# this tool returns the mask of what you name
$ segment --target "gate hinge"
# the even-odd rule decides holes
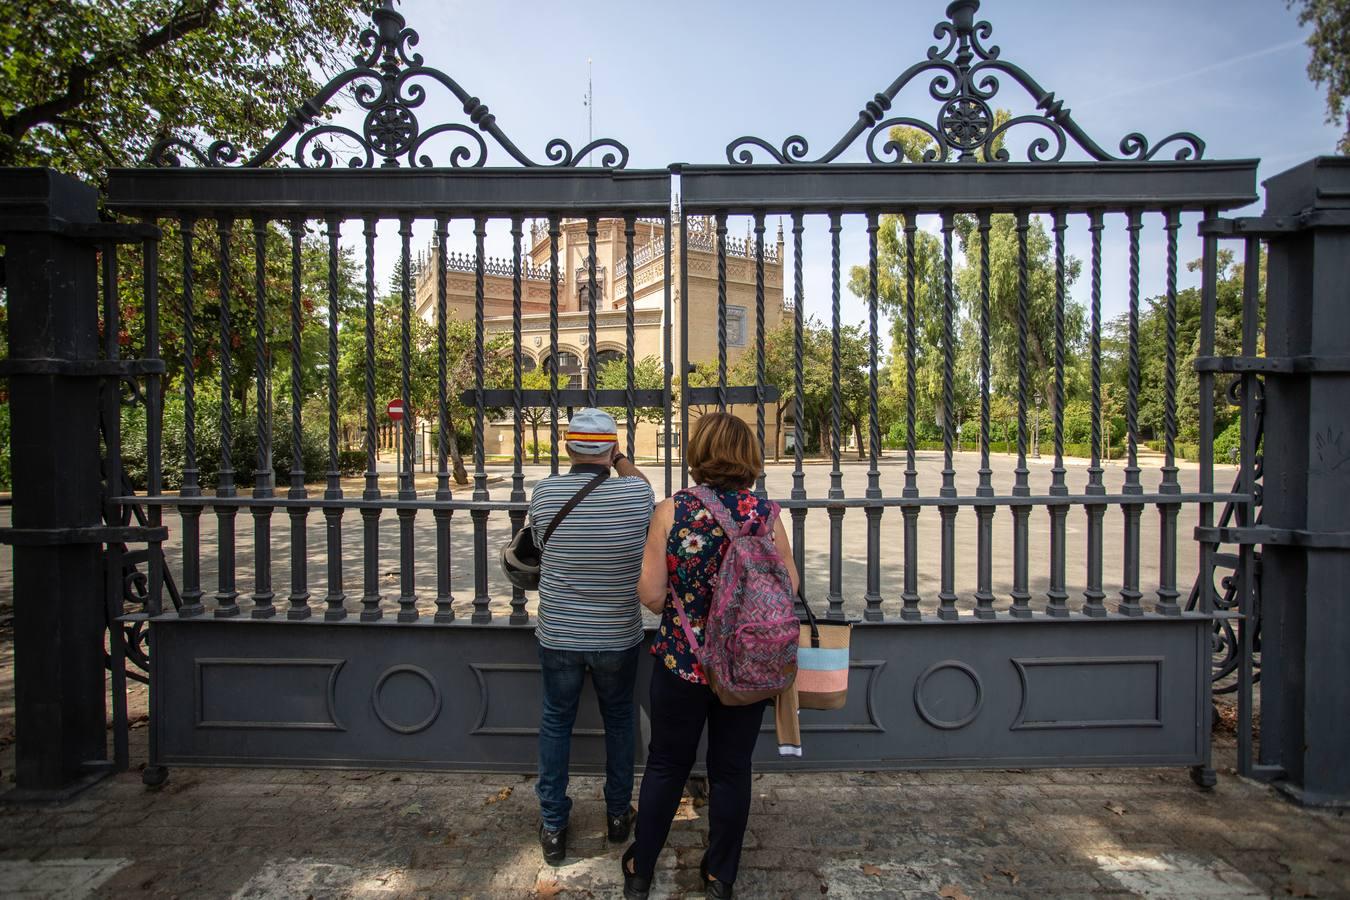
[[[1209,527],[1201,526],[1194,529],[1194,536],[1197,541],[1207,543],[1227,543],[1243,545],[1263,544],[1268,545],[1301,547],[1317,549],[1350,549],[1350,532],[1340,531],[1314,531],[1302,529],[1284,529],[1265,526],[1230,527]]]
[[[1339,374],[1350,373],[1350,356],[1304,356],[1282,357],[1228,356],[1198,356],[1195,360],[1194,367],[1197,372],[1236,373],[1250,373],[1274,375],[1299,375],[1313,373]]]
[[[27,546],[56,546],[78,544],[124,543],[142,543],[168,540],[168,529],[164,526],[113,526],[99,525],[94,526],[59,528],[0,528],[0,543]]]
[[[166,363],[160,359],[94,360],[77,360],[53,358],[40,358],[18,359],[0,359],[0,377],[6,377],[30,375],[37,376],[59,376],[101,378],[106,377],[131,377],[166,373]]]
[[[1350,210],[1307,210],[1293,215],[1252,217],[1218,218],[1205,219],[1199,223],[1198,232],[1200,236],[1213,236],[1223,238],[1273,238],[1293,234],[1315,228],[1350,228]]]
[[[39,216],[11,216],[0,218],[0,234],[33,233],[54,233],[70,238],[95,244],[124,243],[138,243],[147,239],[159,240],[162,236],[162,230],[157,226],[147,223],[128,223],[106,222],[76,223],[53,217]]]

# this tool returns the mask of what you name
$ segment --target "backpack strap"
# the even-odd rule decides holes
[[[693,633],[687,613],[682,601],[675,591],[673,585],[668,585],[668,591],[680,617],[682,627],[691,651],[696,654],[700,647]]]
[[[726,536],[732,539],[749,535],[757,520],[751,518],[742,526],[736,522],[730,511],[713,489],[701,484],[689,489],[689,493],[697,499],[714,517]],[[759,520],[765,522],[768,527],[767,536],[772,536],[778,513],[778,505],[771,502],[771,512],[769,516]]]

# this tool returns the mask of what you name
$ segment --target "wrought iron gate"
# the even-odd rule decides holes
[[[771,216],[790,222],[792,356],[792,467],[758,483],[790,512],[798,568],[824,572],[824,590],[802,589],[832,617],[857,619],[848,707],[803,715],[809,756],[791,767],[1185,765],[1209,773],[1211,634],[1252,611],[1253,542],[1219,556],[1233,532],[1213,525],[1215,503],[1255,524],[1256,374],[1243,369],[1241,473],[1232,491],[1214,489],[1214,378],[1235,367],[1214,354],[1218,239],[1234,232],[1217,214],[1255,200],[1255,161],[1208,161],[1195,135],[1125,136],[1115,156],[1089,137],[1054,95],[1001,55],[973,0],[957,0],[934,32],[940,44],[866,104],[842,139],[816,159],[803,138],[735,140],[724,164],[630,171],[626,147],[605,138],[578,150],[552,140],[543,166],[509,140],[485,105],[410,49],[417,39],[388,1],[376,10],[355,68],[336,78],[251,159],[227,144],[164,143],[148,167],[109,173],[106,208],[143,224],[117,234],[89,230],[103,261],[102,355],[83,373],[103,377],[109,524],[91,539],[147,544],[143,610],[128,619],[153,635],[151,780],[174,764],[323,765],[532,771],[538,714],[531,599],[494,575],[496,546],[524,522],[529,479],[523,410],[548,408],[553,472],[562,411],[583,405],[616,407],[634,453],[640,409],[657,410],[662,436],[709,406],[741,408],[766,442],[766,406],[780,400],[765,374],[771,264],[789,266],[764,239]],[[430,319],[437,331],[435,486],[419,493],[412,467],[412,416],[403,418],[402,465],[392,491],[383,485],[378,461],[376,247],[381,235],[398,235],[399,400],[411,408],[410,344],[417,302],[414,225],[429,222],[435,236]],[[916,424],[916,358],[940,355],[942,409],[953,411],[960,302],[977,309],[980,454],[972,492],[962,483],[956,416],[943,417],[937,491],[927,490]],[[990,228],[1010,215],[1016,237],[1016,442],[1011,484],[997,484],[991,456],[992,354]],[[830,391],[820,442],[830,461],[825,491],[808,490],[804,271],[813,223],[824,223],[832,275]],[[1090,465],[1065,465],[1067,235],[1085,230],[1090,240]],[[1198,373],[1199,467],[1186,487],[1176,461],[1178,374],[1191,352],[1177,344],[1178,235],[1184,221],[1198,223],[1203,241]],[[1027,459],[1032,401],[1029,239],[1037,219],[1049,223],[1054,253],[1054,298],[1048,346],[1054,461],[1045,487]],[[890,226],[904,259],[898,367],[905,370],[904,468],[887,464],[878,418],[881,347],[878,245]],[[1126,467],[1103,464],[1102,282],[1127,281]],[[1147,474],[1139,458],[1139,312],[1147,290],[1162,290],[1167,334],[1161,466]],[[171,303],[185,326],[178,384],[186,411],[180,490],[163,490],[161,304]],[[317,401],[327,419],[327,475],[322,489],[308,486],[301,451],[308,374],[300,368],[304,309],[320,306],[328,323]],[[842,232],[856,218],[867,232],[865,363],[851,373],[841,359]],[[502,221],[511,237],[508,387],[490,383],[487,236]],[[355,237],[364,269],[362,386],[339,382],[341,242]],[[140,359],[118,359],[117,239],[143,247]],[[728,257],[753,285],[753,384],[733,385],[728,353]],[[860,492],[845,491],[843,382],[853,373],[867,381],[866,481]],[[121,489],[120,384],[145,406],[148,444],[145,494]],[[457,398],[447,336],[451,272],[473,276],[472,359]],[[198,369],[207,355],[219,377],[217,476],[200,479]],[[926,349],[918,334],[924,301],[915,255],[925,233],[939,240],[936,344]],[[663,387],[640,387],[635,376],[635,324],[644,311],[659,319]],[[339,418],[352,400],[364,417],[364,478],[359,490],[343,483]],[[597,373],[602,321],[622,321],[625,387],[602,388]],[[472,415],[472,486],[453,485],[453,409],[458,399]],[[462,104],[468,123],[419,124],[424,85],[445,88]],[[561,328],[584,329],[585,378],[577,388],[557,377]],[[553,374],[546,391],[526,388],[527,327],[546,331]],[[964,297],[954,278],[954,231],[969,222],[981,279]],[[301,255],[308,228],[320,229],[329,249],[326,290],[303,284]],[[289,484],[277,485],[272,395],[279,385],[289,401]],[[1256,356],[1258,241],[1248,239],[1243,355]],[[887,113],[904,88],[922,80],[939,109],[935,122]],[[570,310],[560,241],[574,221],[587,249]],[[348,87],[366,116],[361,131],[318,120],[324,105]],[[268,283],[265,259],[278,225],[288,238],[290,290]],[[1145,230],[1162,233],[1166,279],[1149,287],[1140,278]],[[1038,112],[1002,119],[993,109],[1001,78],[1023,88]],[[599,241],[623,247],[612,307],[603,310]],[[599,722],[582,714],[575,765],[592,770],[600,760]],[[861,583],[846,580],[845,524],[863,518]],[[253,422],[236,420],[231,374],[250,361]],[[269,344],[269,295],[288,293],[289,343]],[[232,259],[240,229],[252,234],[256,278],[236,284]],[[509,409],[510,465],[493,465],[486,431]],[[1232,562],[1237,613],[1216,609],[1215,567]],[[1189,603],[1181,603],[1177,552],[1193,546],[1199,575]],[[251,485],[241,483],[231,448],[246,428],[256,449]],[[995,595],[998,530],[1009,536],[1011,591]],[[668,494],[688,477],[666,447],[655,483]],[[697,279],[716,286],[716,321],[690,309]],[[921,594],[921,548],[936,544],[937,592]],[[928,146],[915,162],[891,136],[896,126],[914,129]],[[469,228],[474,250],[461,266],[448,250],[454,229]],[[253,535],[244,586],[236,537],[242,511]],[[716,356],[691,357],[691,336],[716,330]],[[1072,523],[1084,527],[1082,571],[1069,571]],[[1045,549],[1047,589],[1033,594],[1032,551]],[[547,257],[536,269],[524,236],[534,219]],[[1124,238],[1125,270],[1109,268],[1103,245]],[[284,561],[272,558],[278,512],[289,526]],[[1145,533],[1157,534],[1156,582],[1146,577]],[[530,285],[544,284],[547,314],[525,311]],[[1008,144],[1023,128],[1039,129],[1017,162]],[[639,311],[638,272],[663,286]],[[728,217],[749,220],[745,244],[728,238]],[[1196,518],[1195,544],[1178,541],[1182,513]],[[164,296],[159,267],[173,267],[180,290]],[[172,232],[182,253],[161,260],[159,241]],[[10,360],[11,377],[36,376],[35,362]],[[486,167],[489,152],[507,155],[519,168]],[[322,595],[311,580],[311,554],[323,562]],[[1107,571],[1108,536],[1119,548],[1119,572]],[[14,541],[25,539],[17,485]],[[290,578],[280,597],[272,575],[280,564]],[[957,535],[973,519],[974,551]],[[711,384],[690,368],[717,364]],[[197,271],[212,267],[219,281],[203,286]],[[298,168],[270,166],[287,150]],[[1232,639],[1250,651],[1251,628]],[[381,523],[397,521],[393,548]]]

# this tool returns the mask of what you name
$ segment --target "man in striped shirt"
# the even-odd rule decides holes
[[[534,489],[528,514],[535,534],[542,536],[566,503],[597,476],[605,479],[579,502],[558,525],[542,549],[537,630],[543,687],[539,750],[539,775],[536,788],[541,808],[540,842],[546,862],[556,865],[564,860],[571,801],[567,794],[571,737],[585,674],[589,670],[604,723],[606,750],[605,794],[609,841],[626,842],[631,827],[635,753],[634,687],[643,631],[636,589],[654,497],[646,477],[618,449],[615,419],[600,409],[581,409],[570,420],[565,443],[572,466],[569,472],[544,479]]]

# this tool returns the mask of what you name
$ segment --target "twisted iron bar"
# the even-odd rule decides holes
[[[182,299],[184,355],[184,467],[182,475],[181,496],[199,496],[195,416],[196,412],[195,385],[196,350],[194,307],[194,279],[193,254],[196,219],[189,215],[184,215],[181,220],[180,228],[183,258],[182,279]]]
[[[400,399],[404,413],[399,424],[403,437],[401,450],[402,474],[399,480],[399,495],[415,499],[414,478],[412,471],[413,452],[412,443],[412,431],[413,411],[410,404],[411,392],[411,370],[412,264],[410,246],[412,231],[412,217],[405,215],[400,218],[401,255],[400,260]]]
[[[375,405],[375,360],[374,356],[375,340],[374,256],[376,235],[376,219],[368,216],[364,221],[363,235],[365,242],[365,316],[364,320],[365,336],[364,396],[367,427],[366,442],[367,468],[364,495],[367,499],[377,498],[379,494],[376,453],[376,433],[377,425]]]
[[[636,222],[634,215],[627,215],[624,220],[625,249],[624,272],[626,283],[625,322],[626,345],[625,362],[625,391],[627,430],[627,455],[631,458],[635,456],[636,439],[635,380],[635,276],[633,263]]]
[[[232,291],[231,243],[234,223],[228,216],[221,216],[217,221],[220,250],[219,341],[221,392],[220,426],[221,456],[218,471],[217,494],[223,496],[234,496],[234,471],[232,463],[233,429],[230,389],[233,378],[231,346],[231,322],[230,299]]]
[[[484,344],[485,338],[485,288],[483,262],[484,256],[483,252],[486,234],[486,218],[479,216],[474,219],[474,234],[478,264],[475,277],[473,374],[475,394],[473,425],[474,462],[475,466],[474,481],[474,499],[486,499],[486,480],[484,451],[484,409],[482,400],[485,378]]]
[[[987,212],[979,212],[977,223],[980,246],[980,378],[981,392],[980,427],[981,455],[977,496],[993,496],[989,450],[991,409],[991,345],[990,322],[991,312],[989,235],[991,226],[991,215]]]
[[[328,256],[327,288],[328,292],[327,352],[328,356],[327,387],[329,469],[327,475],[326,498],[341,497],[340,472],[338,461],[338,387],[337,383],[338,337],[340,313],[339,302],[340,223],[342,219],[331,215],[327,220]]]
[[[1065,350],[1066,252],[1065,248],[1066,216],[1061,209],[1054,213],[1052,228],[1055,238],[1054,376],[1055,408],[1053,417],[1055,458],[1052,473],[1051,493],[1066,493],[1064,459]]]
[[[1018,251],[1017,310],[1018,345],[1017,350],[1018,405],[1017,456],[1014,493],[1028,494],[1029,490],[1027,484],[1027,400],[1030,387],[1028,363],[1029,314],[1028,232],[1029,228],[1028,213],[1024,210],[1019,210],[1016,215],[1016,228]]]
[[[1164,413],[1165,459],[1164,481],[1170,484],[1176,481],[1175,450],[1175,440],[1178,428],[1177,423],[1176,393],[1177,385],[1177,280],[1179,212],[1173,209],[1166,212],[1166,331]]]
[[[842,474],[840,469],[841,419],[841,392],[840,257],[840,239],[841,225],[839,212],[831,212],[829,219],[832,259],[831,267],[832,287],[831,308],[832,312],[831,351],[831,455],[832,465],[830,491],[831,496],[842,496]]]
[[[803,463],[804,444],[803,422],[804,412],[804,308],[803,252],[802,239],[804,229],[802,213],[793,212],[794,268],[793,350],[794,366],[794,465],[792,495],[794,499],[805,498]]]
[[[915,435],[917,414],[915,381],[917,364],[916,355],[917,334],[915,300],[917,274],[915,270],[915,241],[917,226],[913,213],[905,213],[905,244],[906,262],[905,267],[906,289],[905,315],[906,353],[906,461],[904,497],[918,496],[916,461],[916,439]]]
[[[954,376],[955,356],[954,314],[956,301],[954,292],[953,267],[953,239],[954,219],[950,211],[942,214],[943,258],[943,318],[942,325],[943,371],[943,435],[944,463],[941,492],[944,496],[955,496],[953,457],[955,407]],[[943,507],[944,513],[951,507]]]
[[[762,496],[767,496],[764,485],[765,474],[763,464],[766,432],[764,386],[766,381],[765,336],[764,246],[765,214],[761,209],[754,216],[756,291],[755,299],[756,305],[756,434],[761,453],[761,466],[757,478],[757,492]]]
[[[596,404],[597,373],[597,307],[598,303],[597,284],[597,219],[592,216],[587,219],[586,231],[588,252],[586,264],[587,276],[587,405],[593,408]]]
[[[550,421],[551,443],[550,458],[551,474],[558,474],[558,446],[559,440],[558,417],[558,370],[557,359],[559,334],[558,287],[557,280],[552,280],[550,286],[549,327],[550,343],[549,370]],[[549,217],[550,270],[556,271],[558,263],[558,244],[561,233],[559,217],[555,214]]]
[[[436,255],[437,267],[437,309],[436,320],[437,330],[438,444],[437,499],[447,500],[452,498],[448,465],[449,445],[449,425],[450,421],[447,346],[447,273],[445,248],[448,237],[448,218],[437,218],[435,229],[435,238],[440,252]],[[448,610],[438,610],[438,614],[444,613]]]
[[[270,496],[272,476],[270,393],[266,308],[266,269],[265,252],[268,224],[266,218],[256,217],[252,220],[255,245],[255,310],[254,361],[256,385],[256,399],[255,408],[258,446],[256,455],[255,496]]]
[[[1130,210],[1127,228],[1128,236],[1128,364],[1126,410],[1127,442],[1127,458],[1125,493],[1141,491],[1137,461],[1137,412],[1140,383],[1139,336],[1139,305],[1140,233],[1142,226],[1140,210]]]
[[[302,432],[301,421],[302,399],[300,387],[303,373],[301,354],[301,260],[302,240],[305,228],[303,220],[295,219],[290,222],[291,246],[291,284],[292,290],[290,314],[291,396],[291,437],[292,453],[289,496],[295,498],[304,497],[306,493],[302,452]]]
[[[629,161],[629,150],[611,137],[593,140],[576,150],[561,137],[550,140],[543,151],[548,163],[537,162],[520,150],[502,131],[488,107],[441,70],[425,65],[422,55],[411,51],[421,39],[394,7],[394,0],[382,0],[371,13],[371,26],[361,33],[353,67],[338,74],[292,112],[281,129],[256,153],[244,160],[244,150],[227,140],[213,140],[203,149],[190,139],[175,135],[154,143],[145,161],[152,166],[182,166],[184,154],[203,167],[243,166],[257,167],[279,158],[295,138],[291,155],[301,167],[330,168],[338,164],[340,155],[347,154],[346,165],[353,168],[373,168],[379,156],[381,167],[433,167],[434,160],[422,150],[433,137],[454,136],[447,162],[454,168],[484,167],[489,150],[480,132],[489,135],[509,157],[524,166],[576,167],[595,152],[603,169],[623,169]],[[414,111],[427,100],[426,81],[441,85],[457,99],[469,124],[445,123],[422,128]],[[346,90],[365,115],[359,132],[343,125],[319,124],[320,117],[334,110],[337,97]],[[335,137],[350,144],[344,151],[328,145]]]
[[[878,404],[878,257],[877,241],[878,221],[877,213],[873,211],[867,214],[867,226],[869,247],[868,262],[868,308],[869,354],[868,372],[869,386],[869,453],[868,490],[869,496],[880,496],[878,458],[881,441]]]
[[[729,164],[754,164],[757,150],[779,164],[828,163],[838,159],[866,131],[865,150],[871,163],[900,164],[907,160],[899,143],[889,138],[890,128],[903,125],[924,132],[935,145],[922,156],[922,162],[944,162],[957,155],[960,160],[1008,161],[1012,156],[1002,145],[1009,130],[1020,125],[1034,125],[1048,132],[1030,141],[1025,152],[1029,162],[1062,160],[1071,141],[1095,160],[1153,160],[1169,145],[1177,144],[1174,160],[1201,159],[1206,144],[1192,132],[1173,133],[1153,146],[1141,132],[1128,133],[1119,143],[1119,157],[1108,153],[1076,123],[1062,101],[1046,90],[1022,68],[1001,58],[1000,47],[984,45],[994,31],[989,21],[975,21],[979,0],[954,0],[947,8],[948,20],[936,24],[932,35],[946,46],[930,46],[926,58],[903,71],[886,89],[866,102],[849,130],[823,155],[809,160],[809,142],[800,134],[791,134],[777,147],[763,138],[743,135],[725,148]],[[932,75],[927,94],[941,105],[934,124],[909,116],[885,117],[898,94],[925,73]],[[1011,78],[1027,92],[1040,114],[1021,115],[997,126],[991,102],[1000,90],[999,75]],[[884,137],[886,141],[879,152],[875,144]]]
[[[726,411],[727,367],[727,344],[726,250],[727,233],[725,213],[718,213],[716,219],[717,275],[717,333],[718,355],[718,375],[717,394],[719,411]]]

